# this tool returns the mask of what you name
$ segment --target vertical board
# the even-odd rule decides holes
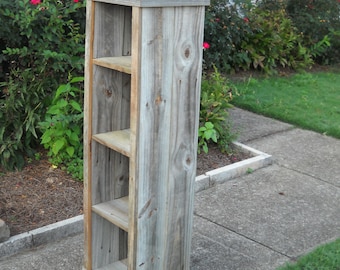
[[[85,191],[91,196],[88,200],[87,212],[91,211],[90,206],[96,204],[108,201],[128,195],[129,167],[129,159],[122,155],[102,145],[91,140],[92,134],[112,131],[129,128],[130,124],[130,104],[131,76],[127,74],[94,65],[89,69],[91,79],[87,82],[88,110],[88,117],[92,121],[87,137],[87,153],[92,155],[88,157],[85,166],[92,166],[84,182],[90,182],[90,190]],[[92,16],[93,32],[93,37],[89,38],[92,48],[86,48],[92,53],[86,57],[96,58],[114,56],[131,55],[131,8],[96,2]],[[91,235],[86,243],[91,246],[92,254],[88,268],[98,268],[127,257],[127,233],[121,230],[101,217],[93,213],[87,220],[91,223]]]
[[[130,55],[131,51],[131,14],[132,12],[131,7],[120,6],[116,5],[97,2],[95,6],[95,15],[94,35],[93,54],[94,58],[105,57],[121,56]]]
[[[95,237],[93,237],[93,246],[97,248],[93,250],[95,253],[93,257],[93,269],[100,268],[119,260],[127,258],[127,233],[123,231],[108,221],[94,213],[93,214],[93,228],[97,228],[97,231],[95,233]]]
[[[92,184],[91,186],[92,164],[91,140],[92,134],[92,70],[93,48],[93,35],[94,13],[94,4],[91,0],[87,0],[86,5],[86,21],[85,58],[85,80],[84,85],[85,89],[84,94],[84,269],[90,270],[92,265],[92,214],[91,209],[92,203],[91,196]]]
[[[100,67],[94,67],[93,78],[92,134],[124,129],[129,127],[130,109],[130,75]],[[108,201],[128,195],[129,167],[129,159],[125,156],[93,141],[92,142],[92,204],[96,204]],[[123,234],[127,235],[126,232],[122,232],[116,227],[100,217],[93,214],[92,235],[93,240],[92,245],[92,249],[95,254],[93,261],[93,268],[101,267],[116,261],[122,252],[127,253],[127,250],[123,251],[121,250],[127,247],[127,236],[123,237],[124,242],[120,242],[117,234]],[[110,245],[105,244],[109,241]],[[113,247],[110,243],[114,243]]]
[[[139,25],[139,29],[133,35],[133,51],[139,51],[132,55],[132,85],[132,107],[131,124],[132,134],[136,134],[136,139],[132,145],[133,152],[131,158],[135,167],[131,172],[130,183],[134,183],[134,187],[130,187],[130,194],[136,201],[131,213],[130,226],[135,235],[129,238],[130,257],[135,255],[134,263],[138,269],[157,270],[189,269],[194,192],[193,188],[196,171],[197,137],[201,73],[204,14],[204,7],[176,7],[172,8],[152,8],[134,9],[134,16],[133,30],[135,25]]]

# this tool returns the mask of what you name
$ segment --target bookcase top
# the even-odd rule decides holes
[[[97,1],[108,3],[120,5],[132,6],[145,7],[165,7],[184,6],[203,6],[210,5],[210,0],[169,0],[171,1],[165,0],[99,0]]]

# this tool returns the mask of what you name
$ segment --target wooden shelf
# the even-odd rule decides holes
[[[121,57],[105,57],[101,58],[93,59],[93,64],[122,72],[124,73],[131,74],[131,56],[123,56]]]
[[[115,131],[104,133],[97,134],[92,136],[93,140],[94,140],[118,152],[128,157],[130,157],[131,152],[130,137],[130,129],[125,129],[123,130]]]
[[[99,204],[92,206],[92,210],[99,215],[125,231],[128,232],[128,196],[124,197],[107,202]]]
[[[119,261],[109,265],[103,267],[98,269],[99,270],[126,270],[128,269],[127,264],[127,259],[126,259]]]

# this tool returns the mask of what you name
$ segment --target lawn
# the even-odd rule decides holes
[[[234,83],[237,89],[234,93],[234,97],[232,103],[236,106],[289,123],[293,124],[299,127],[316,131],[320,133],[338,138],[340,138],[340,70],[329,72],[307,73],[296,74],[286,77],[274,77],[263,79],[258,79],[250,77],[242,82]]]
[[[236,90],[234,90],[232,103],[236,106],[289,123],[293,124],[299,127],[316,131],[340,139],[340,69],[330,72],[304,73],[296,74],[286,77],[255,78],[250,77],[242,82],[235,82]],[[310,253],[302,257],[295,264],[289,264],[278,269],[279,270],[340,270],[340,238],[335,241],[319,247]]]
[[[310,253],[300,258],[299,258],[297,262],[293,264],[289,264],[279,268],[276,270],[340,270],[340,239],[337,240],[328,244],[319,247]]]

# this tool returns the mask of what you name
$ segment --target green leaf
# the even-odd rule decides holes
[[[65,141],[62,139],[60,139],[56,141],[53,145],[52,150],[54,155],[57,155],[59,152],[64,146],[65,145]]]
[[[212,137],[213,131],[214,130],[208,130],[204,133],[204,137],[208,140]]]
[[[84,81],[84,77],[76,77],[72,78],[73,79],[69,82],[71,83],[75,83],[79,82]]]
[[[205,143],[202,148],[204,149],[202,150],[206,153],[208,153],[208,147],[206,143]]]
[[[75,152],[74,147],[70,146],[66,148],[66,151],[71,158],[74,154],[74,150]]]
[[[76,110],[80,112],[82,112],[82,110],[80,106],[80,104],[73,100],[71,100],[70,103],[71,106]]]
[[[56,115],[60,114],[60,108],[56,105],[51,106],[47,111],[46,114]]]
[[[68,104],[68,102],[64,99],[62,99],[58,101],[56,105],[60,108],[63,108],[67,106]]]
[[[206,122],[205,125],[206,128],[209,129],[213,129],[214,127],[214,125],[210,122]]]
[[[63,84],[65,85],[60,85],[57,90],[55,96],[53,100],[53,103],[57,100],[60,95],[64,93],[69,91],[71,87],[70,84]]]

